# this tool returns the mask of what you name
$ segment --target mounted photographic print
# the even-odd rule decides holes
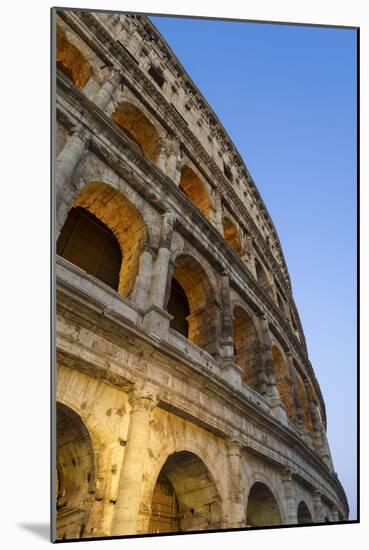
[[[61,541],[243,529],[246,543],[249,529],[351,522],[358,522],[356,483],[356,154],[357,28],[331,27],[53,8],[52,12],[53,254],[55,302],[52,380],[52,540]]]

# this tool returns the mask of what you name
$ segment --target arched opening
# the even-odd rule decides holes
[[[141,111],[137,107],[130,103],[122,103],[112,116],[112,119],[124,132],[129,138],[136,143],[144,154],[154,162],[157,160],[159,152],[159,136],[155,127]]]
[[[207,276],[204,270],[196,260],[189,256],[182,255],[177,259],[171,285],[169,301],[167,309],[174,317],[171,321],[170,326],[188,338],[191,342],[205,350],[209,353],[213,353],[215,349],[216,336],[215,331],[215,322],[214,299],[212,290]]]
[[[187,338],[188,338],[188,333],[189,325],[187,319],[190,313],[190,308],[185,291],[183,289],[176,279],[173,279],[171,285],[171,292],[169,300],[167,309],[170,314],[174,316],[170,326],[175,330]]]
[[[243,250],[241,240],[238,229],[232,221],[227,217],[225,217],[223,223],[224,233],[224,237],[226,241],[229,245],[237,254],[241,255]]]
[[[249,494],[247,506],[247,518],[246,522],[247,526],[255,527],[259,526],[282,525],[281,517],[277,503],[272,493],[264,483],[260,482],[255,482],[252,487]]]
[[[313,519],[307,506],[305,502],[301,501],[298,506],[298,515],[297,513],[298,524],[309,524],[313,523]]]
[[[56,523],[58,539],[80,538],[86,535],[86,528],[92,504],[94,500],[95,480],[94,453],[91,439],[87,429],[79,415],[63,404],[57,403],[57,423],[56,440],[57,450],[56,456],[57,470],[57,518]]]
[[[234,356],[235,363],[242,367],[242,378],[246,384],[257,391],[260,391],[259,370],[260,359],[259,354],[259,343],[254,324],[250,316],[240,307],[236,306],[233,311],[233,338],[235,358]]]
[[[63,257],[97,278],[115,290],[118,290],[120,267],[121,269],[122,257],[119,243],[112,231],[95,216],[83,208],[79,207],[75,207],[70,210],[67,218],[60,235],[57,244],[57,254]]]
[[[300,423],[302,419],[303,426],[311,435],[313,438],[313,425],[309,405],[306,389],[303,381],[300,375],[295,368],[295,383],[296,395],[299,411],[300,409]]]
[[[292,379],[290,374],[289,369],[279,348],[273,345],[272,350],[274,369],[274,373],[276,377],[278,390],[282,401],[286,407],[286,411],[288,416],[291,421],[294,419],[295,413],[294,400],[292,388]]]
[[[91,66],[75,45],[68,41],[64,30],[59,26],[57,26],[56,60],[57,66],[73,83],[78,89],[83,89],[89,79],[91,72]]]
[[[261,264],[257,258],[255,258],[256,279],[262,288],[267,289],[269,286],[269,284],[265,269],[264,268]]]
[[[192,169],[185,165],[182,169],[179,187],[184,193],[199,210],[203,213],[205,217],[209,218],[211,205],[209,195],[205,185]]]
[[[149,524],[149,533],[178,532],[200,530],[219,529],[221,525],[222,514],[220,497],[213,479],[203,461],[191,452],[183,451],[169,455],[160,473],[153,493],[151,505],[151,516]]]
[[[57,252],[92,274],[92,268],[98,268],[96,276],[114,288],[121,294],[127,296],[132,290],[139,266],[139,260],[146,238],[146,228],[142,216],[131,202],[121,193],[109,185],[99,182],[90,182],[83,189],[75,201],[57,242]],[[102,255],[100,263],[96,258],[99,250]],[[119,261],[120,265],[118,283],[116,280]],[[118,242],[120,250],[118,252],[117,244]],[[72,255],[68,257],[67,253]]]

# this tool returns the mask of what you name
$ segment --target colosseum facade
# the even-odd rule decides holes
[[[304,334],[293,297],[288,271],[276,230],[250,174],[223,126],[168,45],[147,17],[141,16],[56,9],[54,13],[56,70],[55,145],[56,351],[56,539],[66,539],[334,522],[348,519],[347,499],[334,469],[326,435],[326,415],[324,401],[307,352]]]

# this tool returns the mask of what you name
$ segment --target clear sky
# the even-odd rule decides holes
[[[336,470],[347,494],[350,508],[350,519],[356,519],[356,191],[356,34],[355,30],[250,23],[152,17],[153,21],[219,118],[242,156],[261,194],[279,234],[292,282],[293,292],[305,333],[310,357],[325,399],[328,421],[328,436]]]

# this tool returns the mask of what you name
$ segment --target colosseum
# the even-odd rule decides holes
[[[347,521],[349,511],[346,497],[333,466],[326,434],[326,415],[324,401],[309,358],[301,322],[293,298],[288,270],[276,230],[251,176],[225,129],[160,33],[147,16],[55,9],[53,13],[56,90],[54,151],[56,319],[55,373],[56,426],[55,470],[55,539],[67,540],[85,538]]]

